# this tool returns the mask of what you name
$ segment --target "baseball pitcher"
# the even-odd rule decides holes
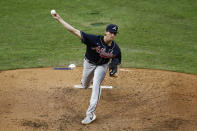
[[[82,87],[86,89],[90,86],[91,81],[93,81],[93,85],[91,97],[89,106],[86,113],[86,117],[82,120],[82,124],[88,124],[95,120],[96,118],[95,111],[99,101],[101,93],[101,88],[100,86],[106,74],[108,67],[109,69],[109,75],[113,77],[114,76],[116,75],[117,71],[118,65],[121,64],[121,51],[119,47],[115,41],[114,40],[118,32],[118,26],[114,24],[109,24],[106,28],[106,32],[105,30],[104,36],[100,35],[95,35],[86,33],[77,29],[76,29],[66,22],[65,22],[56,12],[52,14],[53,18],[57,20],[59,22],[70,32],[80,38],[82,42],[86,45],[86,50],[84,59],[83,70],[82,78],[81,83],[82,83]]]

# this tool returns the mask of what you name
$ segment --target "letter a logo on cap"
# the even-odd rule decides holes
[[[117,30],[116,26],[115,26],[111,29]]]
[[[117,26],[113,24],[109,24],[106,28],[106,31],[111,32],[117,33],[118,31],[118,26]]]

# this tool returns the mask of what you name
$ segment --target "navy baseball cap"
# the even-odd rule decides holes
[[[118,26],[114,24],[110,24],[106,27],[106,31],[114,33],[118,33]]]

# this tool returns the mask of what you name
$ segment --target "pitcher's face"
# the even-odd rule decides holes
[[[116,35],[117,35],[117,33],[111,32],[105,32],[106,39],[109,41],[110,41],[114,40]]]

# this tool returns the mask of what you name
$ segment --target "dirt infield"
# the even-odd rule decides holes
[[[153,131],[168,130],[197,130],[197,76],[179,73],[155,70],[121,68],[118,78],[111,78],[107,75],[102,84],[103,85],[109,85],[113,86],[113,89],[103,89],[102,92],[100,101],[96,111],[97,119],[91,124],[85,126],[81,124],[81,120],[85,117],[85,112],[88,107],[91,93],[91,89],[80,89],[72,88],[76,85],[80,84],[82,69],[80,66],[72,70],[54,70],[52,68],[27,69],[4,71],[0,72],[0,130],[4,131],[38,131],[70,131],[74,130],[81,131],[100,131],[104,130],[111,131],[117,131],[122,130],[126,131],[147,130]]]

